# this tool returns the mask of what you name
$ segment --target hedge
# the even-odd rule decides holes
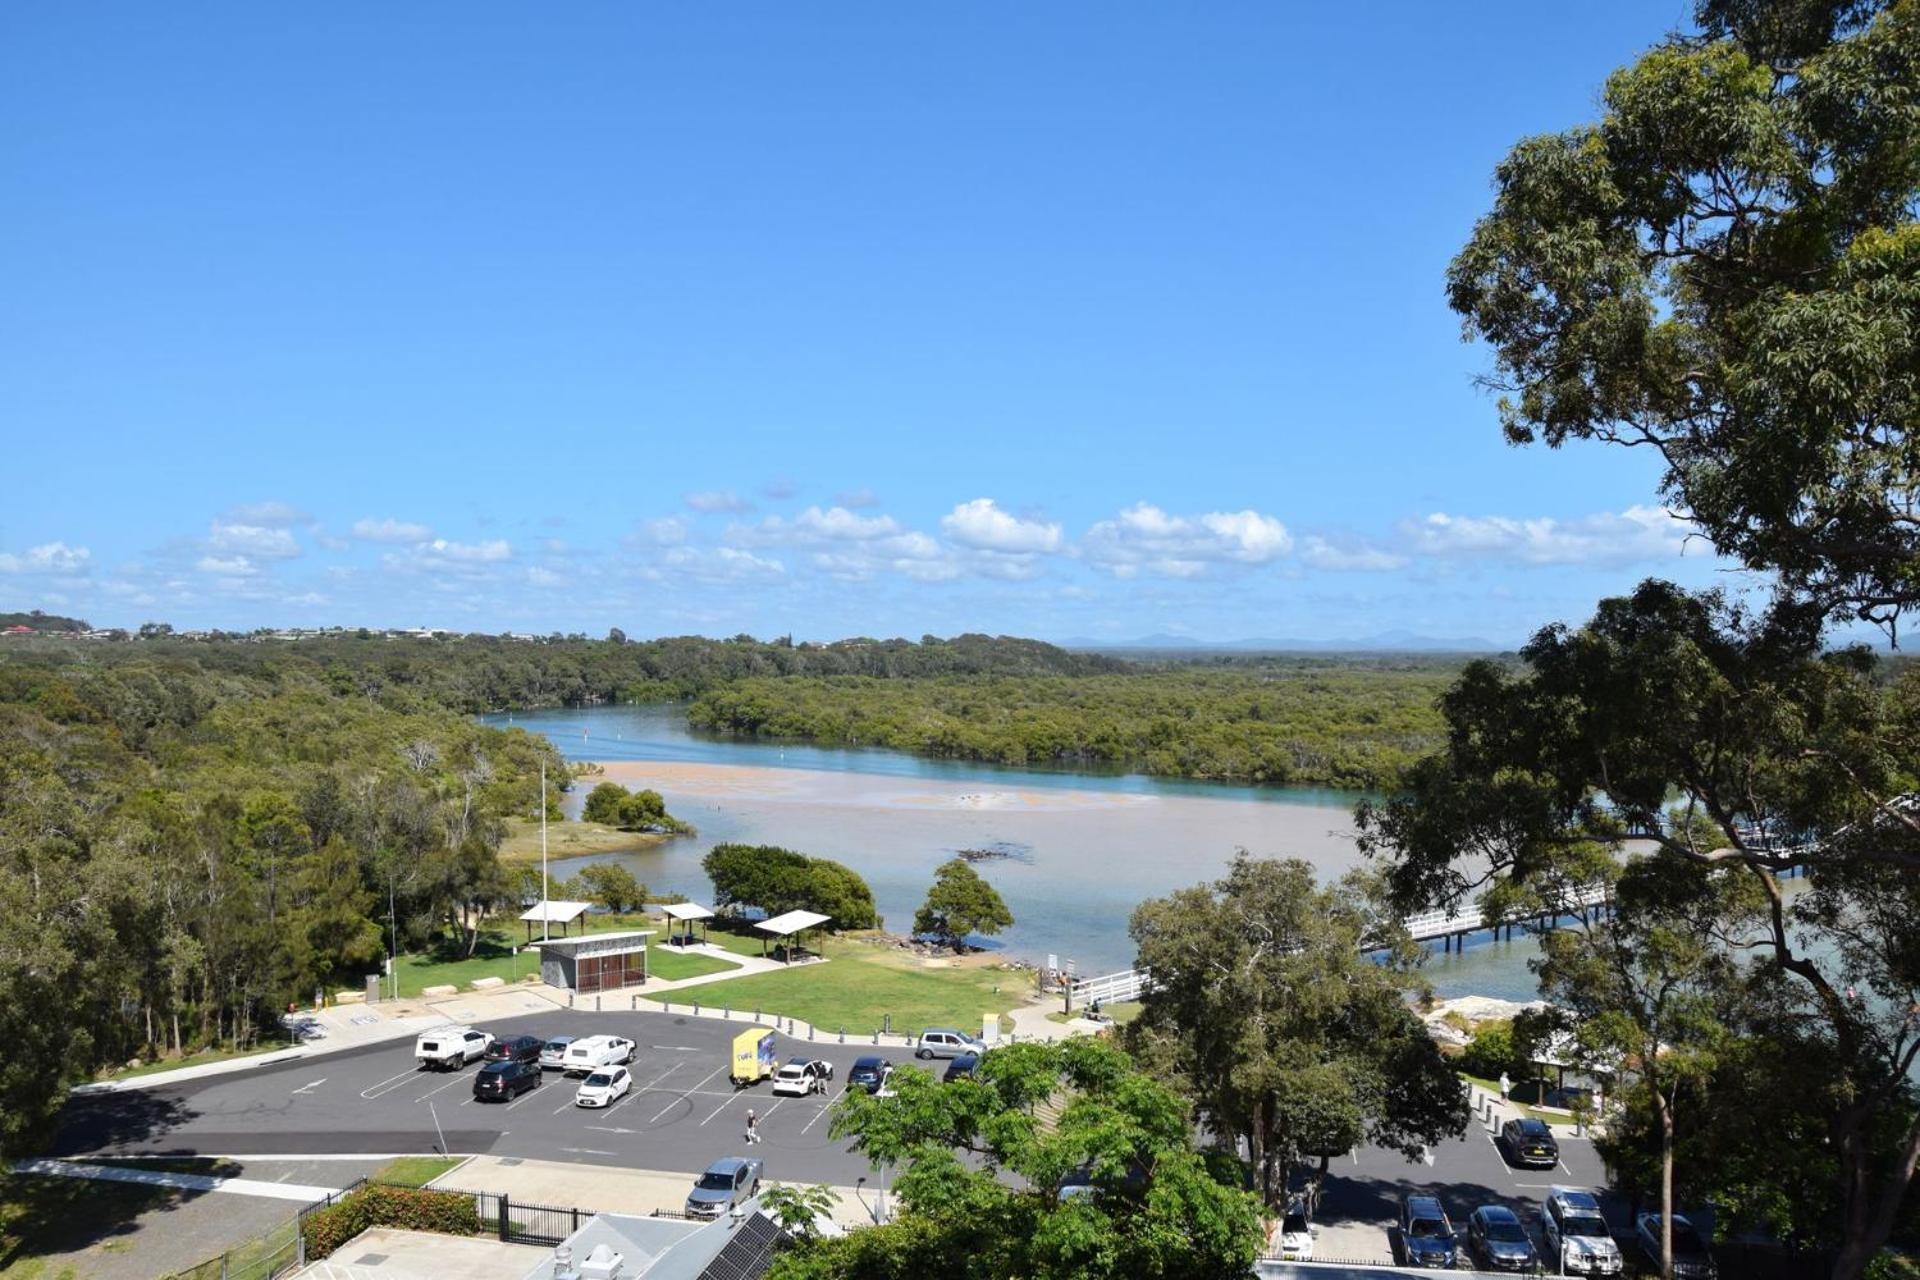
[[[331,1205],[308,1214],[302,1223],[308,1261],[323,1259],[368,1228],[384,1226],[457,1235],[478,1235],[482,1229],[475,1200],[470,1194],[374,1184],[357,1190]]]

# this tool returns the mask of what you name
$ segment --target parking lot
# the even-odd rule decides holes
[[[1440,1144],[1414,1163],[1396,1153],[1364,1149],[1333,1162],[1318,1217],[1317,1259],[1363,1262],[1398,1258],[1397,1222],[1402,1196],[1425,1193],[1439,1198],[1457,1232],[1463,1232],[1467,1217],[1481,1205],[1501,1204],[1513,1210],[1527,1226],[1537,1249],[1543,1247],[1539,1229],[1542,1205],[1552,1186],[1570,1186],[1596,1191],[1616,1238],[1626,1240],[1632,1231],[1627,1206],[1603,1192],[1606,1171],[1590,1140],[1558,1131],[1561,1164],[1554,1170],[1514,1168],[1501,1154],[1486,1123],[1476,1115],[1464,1138]]]
[[[744,1026],[667,1014],[603,1014],[579,1018],[559,1011],[482,1025],[497,1036],[618,1034],[636,1041],[632,1091],[605,1109],[574,1107],[575,1079],[546,1071],[542,1085],[510,1102],[477,1102],[470,1094],[478,1063],[450,1073],[422,1071],[414,1065],[412,1040],[165,1087],[75,1098],[67,1109],[56,1155],[183,1153],[242,1155],[395,1154],[440,1150],[696,1172],[720,1156],[743,1153],[747,1110],[757,1111],[761,1141],[753,1150],[776,1178],[848,1184],[871,1171],[865,1161],[829,1136],[831,1103],[844,1091],[847,1071],[857,1057],[874,1052],[897,1062],[911,1061],[910,1051],[778,1037],[778,1056],[804,1055],[832,1062],[835,1076],[826,1095],[775,1098],[767,1082],[736,1090],[728,1080],[732,1039]]]

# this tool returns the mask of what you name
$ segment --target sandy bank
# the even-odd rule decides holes
[[[645,787],[662,792],[672,812],[676,796],[705,801],[751,800],[757,803],[781,803],[974,812],[1019,812],[1038,813],[1109,812],[1157,806],[1163,797],[1147,794],[1061,789],[996,788],[977,782],[954,782],[845,772],[683,762],[616,761],[600,763],[601,777],[632,789]]]

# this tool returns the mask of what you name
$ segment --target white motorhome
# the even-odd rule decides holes
[[[449,1027],[423,1033],[417,1038],[414,1057],[421,1068],[449,1070],[457,1069],[484,1056],[494,1038],[491,1034],[468,1027]]]
[[[636,1048],[634,1042],[626,1038],[609,1035],[596,1035],[573,1041],[566,1047],[563,1070],[568,1074],[587,1074],[598,1068],[619,1065],[629,1065],[634,1061]]]

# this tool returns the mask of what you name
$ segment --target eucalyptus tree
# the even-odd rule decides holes
[[[1468,1115],[1464,1090],[1406,1001],[1418,982],[1414,950],[1396,920],[1383,910],[1371,882],[1356,875],[1333,886],[1318,886],[1307,862],[1256,859],[1241,853],[1222,880],[1143,903],[1131,918],[1139,965],[1154,975],[1141,1015],[1127,1030],[1140,1054],[1192,1091],[1211,1129],[1244,1145],[1266,1202],[1283,1201],[1294,1166],[1310,1163],[1309,1197],[1317,1200],[1331,1158],[1366,1142],[1418,1159],[1428,1147],[1465,1131]]]
[[[1891,627],[1920,591],[1920,452],[1911,433],[1920,414],[1920,225],[1920,7],[1883,0],[1701,0],[1698,32],[1670,37],[1606,81],[1599,120],[1518,143],[1496,170],[1494,205],[1450,267],[1446,290],[1469,335],[1489,344],[1505,431],[1513,442],[1593,440],[1646,448],[1661,459],[1663,495],[1722,553],[1778,575],[1796,595]]]
[[[1804,1044],[1803,1060],[1825,1064],[1832,1077],[1815,1082],[1839,1181],[1841,1276],[1856,1276],[1893,1227],[1920,1159],[1920,1102],[1911,1077],[1920,1046],[1920,861],[1920,831],[1909,795],[1920,759],[1920,680],[1911,671],[1889,680],[1866,651],[1823,649],[1818,613],[1780,605],[1758,616],[1719,599],[1648,582],[1628,598],[1605,601],[1585,628],[1547,627],[1521,652],[1522,669],[1474,663],[1443,700],[1449,746],[1414,769],[1403,792],[1358,809],[1361,847],[1377,859],[1400,906],[1461,901],[1490,883],[1509,896],[1562,888],[1592,870],[1595,847],[1737,874],[1754,906],[1743,979],[1767,988],[1773,1009],[1763,1033]],[[1605,1001],[1605,983],[1581,997],[1586,976],[1568,973],[1561,995]],[[1655,902],[1623,903],[1621,926],[1643,928],[1628,917]],[[1810,872],[1797,892],[1781,876]]]

